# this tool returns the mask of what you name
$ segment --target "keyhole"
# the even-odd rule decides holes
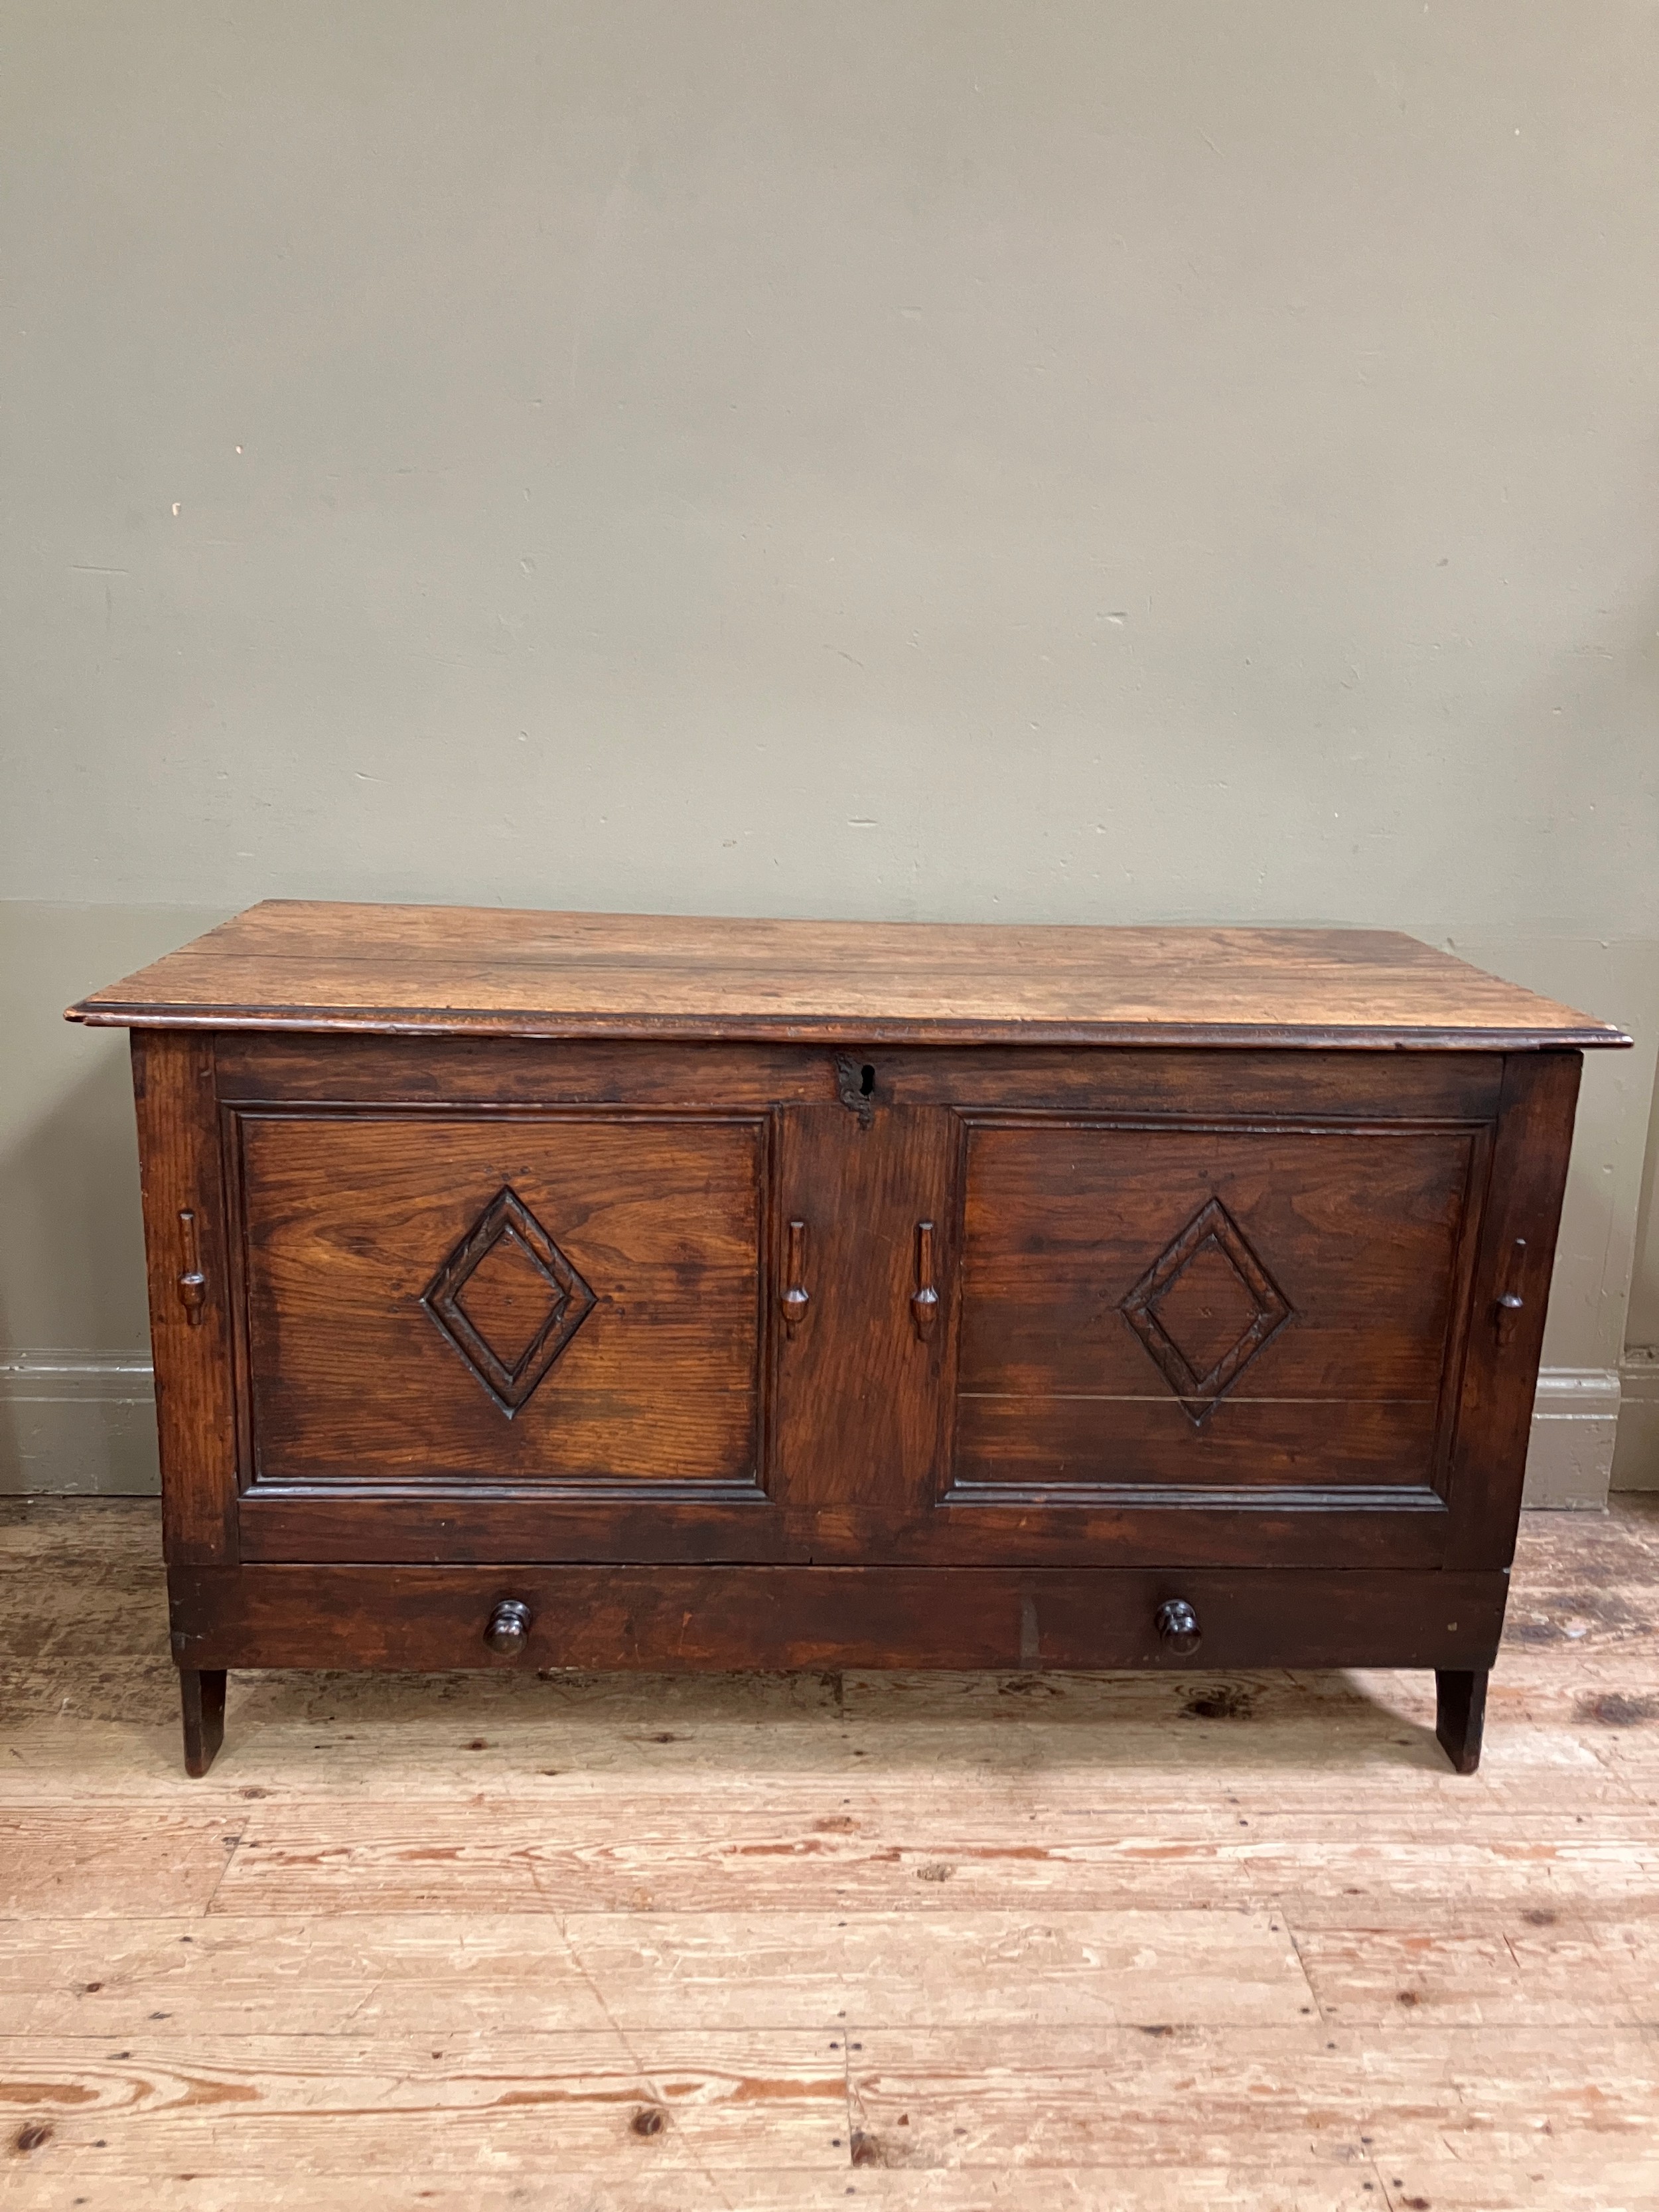
[[[857,1114],[861,1128],[867,1130],[873,1124],[876,1073],[873,1065],[857,1063],[850,1054],[837,1054],[835,1064],[836,1091],[842,1104]]]

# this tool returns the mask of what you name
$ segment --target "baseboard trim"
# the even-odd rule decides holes
[[[1607,1504],[1620,1415],[1621,1379],[1618,1370],[1547,1367],[1540,1371],[1528,1450],[1523,1502],[1528,1507],[1601,1510]]]
[[[1659,1492],[1659,1349],[1628,1354],[1620,1367],[1621,1407],[1617,1447],[1613,1467],[1612,1487],[1618,1491]]]
[[[0,1494],[150,1495],[159,1489],[151,1363],[141,1356],[46,1349],[0,1354]]]
[[[37,1349],[0,1355],[0,1495],[52,1494],[149,1495],[160,1488],[155,1435],[153,1374],[149,1359],[132,1355]],[[1621,1488],[1659,1489],[1659,1360],[1628,1362],[1623,1370],[1547,1368],[1540,1374],[1528,1462],[1525,1503],[1530,1506],[1599,1509],[1605,1504],[1611,1479]]]

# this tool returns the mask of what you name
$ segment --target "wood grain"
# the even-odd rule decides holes
[[[830,1103],[836,1096],[836,1052],[828,1045],[629,1042],[268,1032],[225,1031],[216,1041],[216,1093],[225,1103],[502,1108],[629,1104],[639,1109],[750,1109]],[[878,1104],[1229,1118],[1246,1123],[1266,1115],[1481,1122],[1497,1114],[1504,1057],[1497,1052],[1450,1050],[1404,1054],[1394,1049],[1272,1052],[1241,1046],[1223,1054],[1178,1047],[1090,1048],[939,1044],[870,1048]]]
[[[1410,1925],[1433,1899],[1472,1910],[1579,1909],[1594,1895],[1630,1918],[1659,1913],[1659,1840],[1643,1810],[1599,1811],[1594,1823],[1563,1810],[1521,1823],[1510,1811],[1474,1807],[1457,1833],[1423,1842],[1415,1821],[1377,1820],[1358,1834],[1351,1814],[1240,1812],[1224,1824],[1200,1809],[1109,1814],[1063,1792],[988,1793],[957,1782],[947,1854],[930,1807],[844,1789],[837,1812],[806,1796],[695,1809],[681,1792],[634,1791],[619,1828],[615,1808],[569,1803],[556,1823],[525,1804],[499,1807],[486,1824],[472,1814],[357,1802],[338,1816],[324,1806],[255,1806],[214,1902],[223,1911],[631,1911],[842,1909],[928,1912],[948,1884],[951,1909],[1168,1910],[1180,1905],[1234,1909],[1284,1899],[1294,1926],[1350,1925],[1354,1896],[1389,1887],[1388,1926]]]
[[[176,1808],[164,1815],[149,1814],[139,1830],[116,1819],[88,1817],[76,1809],[21,1805],[0,1813],[0,1916],[29,1918],[63,1913],[121,1918],[133,1912],[195,1914],[204,1911],[220,1883],[245,1826],[245,1818]]]
[[[1433,1395],[1351,1401],[1340,1395],[1286,1399],[1231,1391],[1197,1428],[1176,1397],[1153,1376],[1152,1393],[964,1392],[957,1404],[950,1504],[964,1508],[996,1493],[1010,1504],[1057,1507],[1111,1504],[1142,1516],[1160,1504],[1223,1511],[1231,1493],[1274,1492],[1282,1509],[1305,1502],[1334,1506],[1344,1489],[1382,1493],[1352,1501],[1355,1509],[1412,1495],[1426,1512],[1441,1503],[1433,1485],[1439,1412]],[[1182,1549],[1182,1537],[1165,1528],[1147,1535],[1167,1553]]]
[[[1659,2155],[1659,2046],[1637,2030],[1566,2039],[1555,2028],[1403,2028],[1378,2053],[1363,2035],[1316,2021],[1278,2036],[1168,2026],[1164,2033],[1060,2027],[1046,2037],[1041,2057],[1016,2070],[1000,2061],[994,2032],[866,2031],[851,2085],[855,2123],[871,2145],[871,2164],[1054,2166],[1157,2160],[1169,2140],[1160,2114],[1184,2100],[1195,2139],[1249,2142],[1256,2154],[1344,2166],[1371,2157],[1382,2172],[1404,2154],[1514,2158],[1535,2146],[1539,2124],[1534,2082],[1547,2091],[1557,2154],[1571,2142],[1578,2157],[1635,2160]]]
[[[112,2212],[356,2212],[366,2198],[472,2212],[799,2212],[848,2201],[918,2212],[1647,2212],[1658,2160],[1659,1791],[1631,1755],[1659,1735],[1659,1500],[1524,1520],[1486,1767],[1460,1781],[1433,1752],[1429,1676],[1209,1670],[1164,1676],[994,1673],[707,1676],[233,1676],[233,1740],[207,1781],[187,1785],[173,1758],[151,1502],[0,1501],[0,1645],[9,1651],[0,1798],[0,2203]]]
[[[909,1322],[919,1222],[948,1218],[957,1121],[945,1109],[872,1107],[865,1117],[838,1105],[797,1109],[783,1118],[778,1153],[778,1231],[797,1218],[806,1225],[810,1306],[799,1328],[776,1343],[774,1494],[782,1506],[811,1511],[816,1557],[850,1556],[845,1530],[859,1517],[898,1524],[926,1510],[935,1487],[944,1403],[940,1388],[944,1332],[921,1341]],[[943,1274],[951,1273],[953,1239],[947,1228],[935,1248]],[[850,1555],[881,1556],[866,1550],[862,1534]],[[782,1252],[774,1271],[783,1280]]]
[[[453,2034],[487,2031],[509,2017],[519,2033],[574,2030],[673,2032],[692,2011],[702,2027],[837,2029],[851,2013],[910,2025],[1132,2023],[1167,2014],[1208,2025],[1291,2023],[1310,2014],[1313,2000],[1294,1945],[1270,1911],[1001,1914],[945,1911],[932,1915],[795,1913],[248,1918],[216,1913],[204,1924],[162,1921],[0,1923],[0,2000],[17,2034],[121,2039],[185,2019],[192,2035],[265,2033]]]
[[[228,1561],[238,1557],[235,1505],[237,1449],[231,1359],[231,1249],[214,1091],[212,1040],[176,1032],[152,1036],[134,1032],[131,1059],[138,1134],[158,1439],[165,1486],[164,1545],[170,1559]],[[190,1215],[189,1262],[203,1271],[201,1296],[191,1311],[180,1301],[179,1281],[187,1264],[182,1220]]]
[[[1413,2021],[1485,2026],[1638,2026],[1659,2019],[1659,1919],[1629,1923],[1564,1916],[1541,1926],[1520,1919],[1513,1928],[1468,1933],[1381,1929],[1304,1929],[1298,1936],[1298,1955],[1324,2019],[1346,2026],[1385,2026],[1407,2014]]]
[[[326,1479],[346,1485],[449,1475],[506,1481],[756,1482],[763,1123],[579,1116],[514,1121],[246,1115],[240,1117],[255,1480],[261,1484]],[[503,1189],[515,1194],[590,1290],[592,1308],[528,1401],[510,1419],[422,1302],[439,1269]],[[459,1295],[473,1323],[511,1360],[532,1335],[554,1294],[522,1251],[514,1273],[498,1243]]]
[[[1030,2179],[1021,2171],[884,2171],[864,2166],[854,2184],[817,2171],[732,2169],[566,2173],[540,2168],[534,2176],[533,2212],[817,2212],[851,2191],[856,2203],[906,2212],[1027,2212]],[[1379,2185],[1368,2166],[1352,2172],[1250,2165],[1247,2148],[1238,2162],[1197,2166],[1051,2170],[1044,2175],[1045,2201],[1067,2212],[1377,2212]],[[1454,2175],[1455,2206],[1484,2212],[1638,2212],[1644,2180],[1632,2166],[1629,2198],[1597,2196],[1567,2175],[1553,2185],[1572,2193],[1540,2195],[1535,2160],[1532,2171],[1511,2170],[1505,2195],[1506,2177],[1483,2167],[1479,2176]],[[409,2170],[378,2172],[371,2186],[389,2203],[418,2205],[421,2212],[526,2212],[526,2182],[447,2175],[412,2164]],[[163,2212],[267,2212],[288,2195],[269,2176],[221,2172],[204,2176],[146,2175],[146,2203]],[[303,2176],[303,2212],[362,2212],[366,2185],[362,2172],[335,2173],[313,2168]],[[131,2212],[133,2180],[125,2174],[107,2181],[86,2173],[76,2161],[73,2201],[92,2212]],[[0,2179],[0,2202],[60,2212],[62,2184],[47,2171]],[[411,2129],[406,2149],[411,2160],[420,2156],[419,2130]]]
[[[271,903],[73,1012],[158,1031],[137,1055],[170,1549],[179,1565],[472,1566],[536,1587],[330,1578],[334,1613],[247,1583],[241,1642],[228,1586],[175,1621],[187,1766],[200,1777],[220,1746],[225,1668],[263,1657],[465,1667],[483,1641],[503,1664],[1162,1663],[1198,1650],[1188,1590],[1152,1590],[1152,1619],[1183,1624],[1146,1645],[1139,1569],[1398,1570],[1393,1603],[1342,1610],[1347,1588],[1206,1585],[1212,1650],[1236,1662],[1432,1655],[1443,1691],[1441,1740],[1461,1772],[1476,1765],[1486,1657],[1438,1646],[1472,1632],[1413,1572],[1505,1562],[1519,1490],[1521,1400],[1535,1372],[1546,1272],[1565,1167],[1577,1042],[1621,1035],[1386,933],[890,927]],[[927,1583],[844,1585],[854,1617],[834,1632],[819,1586],[562,1585],[539,1571],[578,1565],[1123,1569],[1093,1622],[1072,1599],[1045,1623],[1036,1586]],[[1261,1601],[1290,1598],[1298,1639],[1261,1638]]]
[[[1401,1043],[1502,1048],[1629,1043],[1623,1032],[1493,978],[1399,933],[1358,931],[1102,928],[829,922],[542,913],[269,901],[70,1011],[71,1019],[114,1024],[676,1037],[829,1038],[861,1043],[959,1037],[1031,1042]]]
[[[155,2170],[299,2172],[333,2159],[365,2175],[411,2166],[455,2175],[489,2164],[497,2172],[616,2169],[625,2172],[791,2163],[823,2172],[846,2170],[846,2069],[822,2032],[773,2031],[630,2038],[614,2030],[550,2031],[532,2038],[501,2031],[447,2039],[256,2034],[226,2042],[154,2027],[111,2050],[85,2039],[0,2039],[8,2078],[0,2081],[0,2140],[44,2112],[53,2129],[37,2172],[81,2165],[133,2178]]]
[[[1469,1133],[1327,1128],[1317,1133],[1049,1125],[974,1127],[968,1145],[960,1389],[973,1395],[1111,1398],[1127,1465],[1133,1465],[1139,1401],[1166,1402],[1172,1390],[1121,1311],[1126,1299],[1162,1253],[1206,1207],[1218,1201],[1289,1305],[1289,1318],[1227,1389],[1230,1401],[1435,1401],[1446,1360],[1458,1245],[1475,1144]],[[1256,1304],[1234,1265],[1211,1243],[1158,1297],[1158,1317],[1201,1375],[1249,1326]],[[1193,1430],[1194,1455],[1201,1459],[1206,1431]]]
[[[240,1182],[246,1411],[236,1544],[252,1561],[772,1560],[1052,1565],[1073,1561],[1437,1566],[1480,1512],[1491,1477],[1442,1506],[1491,1122],[1504,1079],[1495,1054],[1237,1054],[1237,1096],[1203,1054],[905,1048],[842,1058],[871,1085],[848,1112],[836,1054],[777,1047],[273,1036],[219,1040]],[[421,1306],[439,1261],[503,1190],[518,1194],[600,1293],[580,1330],[510,1421]],[[1205,1206],[1220,1206],[1287,1301],[1282,1325],[1196,1421],[1125,1316],[1129,1291]],[[1201,1254],[1149,1308],[1205,1362],[1251,1319],[1242,1285],[1216,1254]],[[790,1220],[811,1236],[817,1292],[807,1322],[785,1333],[775,1311]],[[908,1325],[920,1223],[933,1222],[938,1323],[925,1340]],[[539,1285],[526,1262],[490,1326],[515,1345],[534,1322]],[[1121,1127],[1079,1118],[1077,1106],[1128,1101]],[[1484,1415],[1479,1398],[1464,1425],[1466,1462]],[[953,1107],[952,1085],[997,1109]],[[467,1293],[488,1303],[488,1267]]]
[[[1509,1557],[1518,1515],[1582,1061],[1578,1054],[1550,1053],[1508,1061],[1475,1279],[1466,1370],[1449,1477],[1459,1523],[1446,1558],[1451,1566],[1498,1565]],[[1497,1302],[1506,1292],[1525,1297],[1522,1311],[1506,1316]]]
[[[667,1674],[695,1669],[919,1667],[1261,1667],[1292,1662],[1486,1668],[1496,1652],[1507,1584],[1502,1573],[1091,1569],[1029,1571],[761,1566],[406,1569],[295,1565],[172,1572],[173,1650],[180,1666],[199,1668],[330,1665],[410,1668],[648,1668]],[[1196,1654],[1176,1657],[1163,1650],[1155,1620],[1160,1603],[1181,1596],[1197,1607],[1203,1639]],[[522,1656],[499,1656],[483,1640],[494,1607],[506,1598],[526,1604],[532,1619]]]

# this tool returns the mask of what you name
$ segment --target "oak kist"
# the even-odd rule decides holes
[[[1582,1048],[1623,1034],[1388,933],[990,928],[532,915],[272,902],[74,1009],[74,1018],[132,1026],[173,1632],[192,1772],[214,1754],[228,1667],[1042,1667],[1403,1665],[1437,1669],[1443,1742],[1465,1771],[1478,1757],[1485,1681],[1500,1631]]]

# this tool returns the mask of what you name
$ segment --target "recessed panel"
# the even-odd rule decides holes
[[[1058,1124],[976,1125],[968,1137],[954,1495],[968,1486],[1430,1486],[1435,1481],[1480,1135],[1476,1130],[1338,1126],[1322,1129],[1121,1128]]]
[[[257,1483],[323,1480],[349,1483],[465,1478],[489,1482],[747,1483],[756,1480],[762,1126],[757,1121],[566,1115],[536,1118],[250,1115],[239,1120],[246,1245],[246,1298],[252,1447]]]

